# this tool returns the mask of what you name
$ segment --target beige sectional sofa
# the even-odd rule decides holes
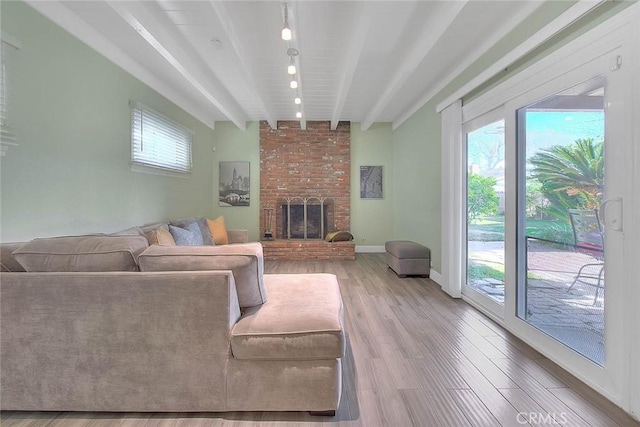
[[[307,411],[331,414],[338,408],[341,391],[341,360],[346,350],[341,296],[336,276],[327,274],[265,274],[261,243],[239,243],[221,246],[149,246],[143,234],[112,236],[101,235],[70,238],[39,239],[23,244],[0,244],[2,271],[0,278],[0,401],[2,410],[90,411]]]

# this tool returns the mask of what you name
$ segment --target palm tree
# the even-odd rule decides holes
[[[599,209],[604,188],[604,144],[602,140],[597,142],[590,138],[577,140],[572,144],[565,146],[553,146],[532,156],[529,161],[534,166],[530,176],[542,183],[542,192],[551,204],[546,213],[568,220],[567,209],[571,208],[586,209]]]

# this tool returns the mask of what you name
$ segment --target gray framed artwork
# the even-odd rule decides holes
[[[250,206],[250,162],[246,161],[221,161],[219,164],[219,205],[227,207],[236,206]]]
[[[360,197],[363,199],[383,199],[383,166],[360,166]]]

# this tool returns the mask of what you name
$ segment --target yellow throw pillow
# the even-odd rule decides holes
[[[207,219],[207,224],[213,239],[215,245],[223,245],[228,244],[228,237],[227,230],[225,224],[224,218],[222,215],[217,218],[213,220]]]

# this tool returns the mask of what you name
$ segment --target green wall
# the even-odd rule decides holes
[[[194,214],[211,215],[213,206],[212,183],[212,153],[213,131],[87,46],[23,3],[2,1],[1,28],[21,41],[23,47],[16,52],[8,67],[12,91],[11,115],[19,145],[10,149],[0,161],[1,175],[1,241],[23,241],[34,237],[114,231],[134,225]],[[188,179],[132,172],[130,168],[130,119],[129,100],[137,100],[183,124],[194,132],[193,149],[193,172]]]
[[[359,123],[351,123],[351,229],[356,245],[367,246],[379,246],[384,245],[385,241],[394,239],[392,230],[394,190],[393,181],[394,174],[393,151],[393,137],[391,123],[375,123],[366,131],[361,131]],[[383,199],[360,199],[360,166],[383,166]]]
[[[434,269],[440,273],[441,257],[440,244],[441,240],[440,211],[441,204],[440,191],[441,182],[440,115],[435,113],[435,103],[429,102],[400,126],[393,134],[394,190],[393,217],[393,239],[404,240],[412,240],[423,244],[431,249],[431,261]]]
[[[250,242],[259,240],[260,190],[260,161],[259,122],[248,123],[246,130],[238,129],[236,125],[231,122],[216,122],[216,128],[214,132],[214,160],[212,165],[213,175],[213,182],[212,195],[214,202],[214,208],[215,216],[224,215],[227,228],[234,229],[247,229]],[[250,161],[250,166],[251,194],[250,207],[222,207],[218,205],[219,179],[219,161]]]

